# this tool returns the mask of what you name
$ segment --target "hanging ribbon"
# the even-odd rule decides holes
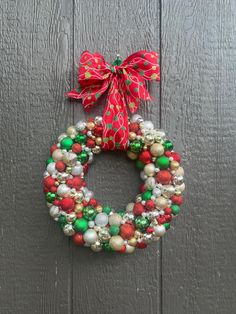
[[[149,52],[144,50],[134,53],[122,62],[118,57],[111,66],[106,62],[103,56],[96,52],[92,54],[88,51],[83,52],[80,59],[79,74],[78,76],[79,88],[71,91],[67,94],[69,98],[77,99],[81,99],[85,110],[88,111],[94,107],[98,99],[108,90],[107,101],[103,116],[103,143],[102,148],[105,150],[126,150],[128,143],[128,117],[127,106],[133,114],[138,108],[141,100],[149,100],[151,99],[145,85],[145,80],[160,80],[160,68],[158,62],[158,52]]]

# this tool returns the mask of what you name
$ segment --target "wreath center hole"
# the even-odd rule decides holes
[[[104,152],[100,155],[94,156],[94,162],[90,166],[86,179],[88,184],[88,189],[94,191],[94,197],[100,202],[102,206],[111,206],[115,210],[125,209],[127,204],[135,201],[136,195],[140,193],[139,187],[142,182],[140,178],[140,173],[135,166],[135,162],[127,159],[125,152],[114,151],[116,152]]]

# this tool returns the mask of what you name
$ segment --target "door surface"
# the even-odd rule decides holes
[[[83,0],[8,0],[1,0],[0,5],[0,31],[1,161],[1,225],[0,314],[60,313],[131,314],[153,313],[158,314],[219,314],[234,313],[236,306],[235,295],[235,224],[236,104],[236,2],[232,0],[195,1],[175,0]],[[161,75],[161,84],[152,83],[148,85],[153,100],[146,104],[142,104],[139,111],[145,119],[154,121],[155,126],[164,129],[182,155],[186,176],[186,200],[181,213],[166,236],[158,243],[129,256],[114,254],[96,254],[86,249],[78,249],[60,231],[48,214],[41,186],[44,162],[48,156],[50,145],[68,126],[86,117],[80,103],[68,101],[63,94],[76,86],[77,66],[80,54],[86,49],[103,54],[108,62],[112,62],[118,52],[123,58],[140,49],[160,51]],[[138,173],[128,165],[125,155],[108,153],[98,157],[88,175],[89,185],[101,201],[120,209],[135,196],[139,183]],[[101,114],[104,106],[98,106],[89,115]]]

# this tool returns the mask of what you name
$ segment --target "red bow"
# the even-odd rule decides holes
[[[68,93],[68,97],[76,99],[81,99],[85,110],[88,111],[93,107],[98,99],[108,90],[108,94],[107,101],[103,116],[103,141],[102,148],[105,150],[116,150],[114,149],[126,150],[128,143],[128,121],[127,104],[132,114],[136,111],[139,105],[141,99],[146,100],[150,100],[150,96],[145,86],[145,80],[160,80],[160,68],[158,62],[158,52],[149,52],[144,50],[134,53],[122,62],[119,58],[110,66],[98,52],[93,54],[88,51],[83,52],[80,59],[79,76],[78,80],[80,86],[78,90],[73,90]]]

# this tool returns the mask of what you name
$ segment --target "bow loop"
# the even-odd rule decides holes
[[[160,70],[158,62],[158,56],[157,52],[150,52],[143,50],[133,54],[123,61],[118,57],[110,66],[105,60],[103,56],[96,52],[92,54],[88,51],[83,52],[80,59],[79,73],[78,77],[79,89],[73,90],[67,94],[69,98],[81,99],[85,110],[88,111],[96,105],[96,101],[108,90],[108,97],[103,116],[104,129],[103,134],[103,149],[112,150],[118,149],[123,150],[127,150],[128,140],[128,120],[127,105],[132,113],[138,109],[141,100],[150,100],[150,96],[145,85],[145,80],[160,80]]]

